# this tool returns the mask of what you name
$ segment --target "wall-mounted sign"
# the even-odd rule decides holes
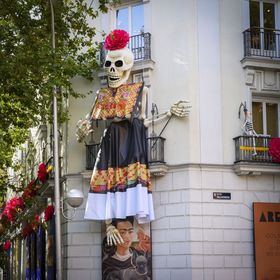
[[[213,192],[213,199],[228,200],[232,199],[231,198],[231,193],[217,192]]]
[[[280,279],[280,203],[253,203],[254,219],[254,239],[255,251],[256,273],[256,280],[273,280]]]

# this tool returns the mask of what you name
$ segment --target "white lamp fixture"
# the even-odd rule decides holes
[[[63,217],[67,220],[72,220],[76,214],[76,209],[81,206],[84,200],[84,197],[83,192],[77,189],[71,189],[71,190],[67,192],[66,197],[61,199],[61,206],[62,212],[61,210]],[[64,211],[64,202],[66,202],[71,208],[72,206],[72,212],[70,217],[65,214]]]

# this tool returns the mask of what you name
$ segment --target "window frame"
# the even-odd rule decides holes
[[[264,28],[264,3],[269,3],[274,4],[275,20],[275,29],[279,29],[280,26],[279,25],[280,23],[278,19],[278,14],[279,4],[277,0],[249,0],[249,2],[259,2],[260,4],[260,15],[259,13],[260,26],[258,27],[263,28]],[[250,7],[249,9],[249,27],[250,25]]]
[[[114,11],[114,20],[113,24],[115,29],[117,28],[117,11],[121,9],[125,9],[128,8],[128,34],[129,32],[130,36],[133,36],[132,31],[132,8],[136,6],[143,5],[143,8],[145,8],[144,4],[148,1],[138,0],[136,1],[129,1],[128,3],[124,3],[117,6]],[[145,28],[145,15],[144,16],[143,20],[144,22],[144,30]],[[145,13],[144,11],[144,15]]]
[[[270,103],[277,104],[277,112],[278,116],[277,121],[278,134],[277,137],[279,137],[280,135],[280,102],[279,97],[268,97],[258,96],[254,96],[253,95],[252,100],[251,108],[253,108],[253,102],[257,102],[262,103],[262,110],[263,128],[263,134],[260,135],[267,136],[268,136],[267,129],[267,118],[266,107],[266,103]],[[252,122],[254,117],[252,111]]]

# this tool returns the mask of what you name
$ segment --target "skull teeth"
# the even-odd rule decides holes
[[[117,81],[121,79],[118,77],[109,77],[109,80],[112,81]]]

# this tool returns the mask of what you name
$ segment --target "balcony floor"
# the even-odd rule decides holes
[[[272,163],[254,162],[248,162],[242,161],[244,162],[238,162],[234,164],[234,170],[237,175],[258,175],[269,174],[280,175],[280,164],[276,163]]]

